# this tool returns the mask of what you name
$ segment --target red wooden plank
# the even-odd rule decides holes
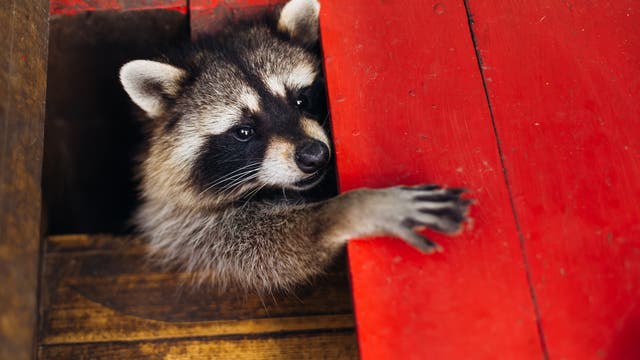
[[[187,0],[50,0],[50,14],[74,15],[80,12],[108,10],[119,10],[128,11],[161,9],[178,11],[184,14],[187,14]]]
[[[321,25],[341,189],[435,182],[468,187],[479,203],[472,211],[475,226],[457,239],[428,234],[444,246],[445,253],[427,256],[394,239],[353,241],[348,245],[361,354],[363,358],[415,359],[496,358],[517,359],[540,358],[542,354],[514,219],[510,205],[485,96],[462,1],[428,1],[418,0],[374,2],[368,0],[334,1],[324,0],[321,9]]]
[[[490,1],[468,0],[475,24],[473,28],[482,57],[491,102],[530,264],[533,282],[540,309],[543,329],[550,357],[560,359],[640,359],[640,205],[640,100],[640,3],[632,0],[606,1]]]
[[[266,11],[275,9],[279,5],[286,3],[286,0],[190,0],[189,5],[192,37],[205,33],[214,33],[222,29],[228,24],[262,13]]]

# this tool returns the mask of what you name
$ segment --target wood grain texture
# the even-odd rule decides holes
[[[0,297],[0,359],[30,359],[34,346],[34,330],[36,326],[36,308],[41,207],[40,188],[42,158],[48,27],[48,2],[44,0],[12,0],[0,2],[0,23],[2,27],[0,35],[0,271],[3,287]]]
[[[151,342],[111,343],[47,346],[40,348],[40,357],[44,359],[58,360],[75,359],[163,359],[217,359],[260,360],[264,359],[283,360],[308,360],[325,359],[330,360],[357,359],[358,355],[354,331],[335,331],[328,332],[292,333],[270,334],[258,337],[245,336],[221,338],[207,338],[176,340],[164,340]]]
[[[136,351],[143,342],[147,349],[157,344],[160,353],[164,343],[178,342],[175,348],[189,347],[189,358],[200,358],[202,351],[210,351],[210,346],[204,340],[191,344],[191,338],[226,338],[225,343],[235,339],[252,338],[257,340],[228,346],[226,352],[239,347],[238,354],[249,353],[251,347],[265,347],[266,354],[272,354],[271,347],[279,344],[281,340],[268,340],[278,336],[269,334],[290,333],[289,338],[301,333],[300,345],[306,344],[307,334],[318,333],[324,341],[331,341],[333,335],[321,335],[337,331],[341,334],[335,338],[337,347],[345,345],[348,339],[353,339],[349,348],[355,348],[354,325],[349,288],[344,266],[344,259],[312,286],[299,288],[294,294],[276,294],[272,297],[261,298],[232,289],[222,292],[211,289],[190,289],[187,274],[160,271],[144,261],[144,244],[136,237],[115,237],[108,235],[67,235],[50,237],[47,242],[48,249],[44,261],[44,278],[41,302],[42,324],[40,331],[40,343],[44,348],[42,358],[61,358],[57,354],[81,354],[84,350],[116,356],[121,351]],[[308,346],[313,347],[315,337],[310,337]],[[168,353],[164,358],[172,358]]]
[[[553,1],[549,0],[492,2],[469,0],[479,52],[511,187],[529,262],[549,357],[553,359],[640,359],[640,230],[640,100],[640,4],[636,1]]]
[[[380,1],[356,0],[348,1],[322,1],[321,26],[340,184],[342,191],[364,186],[379,187],[401,184],[436,183],[467,187],[478,204],[472,208],[473,225],[461,236],[453,238],[427,233],[444,246],[445,253],[427,256],[395,239],[352,241],[349,245],[349,257],[360,348],[363,359],[451,359],[462,358],[485,359],[539,359],[542,354],[514,217],[510,204],[482,82],[476,59],[463,1]]]

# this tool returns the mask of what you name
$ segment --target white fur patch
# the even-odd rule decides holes
[[[253,91],[248,91],[247,89],[241,96],[241,102],[251,111],[255,113],[259,112],[260,110],[259,102],[259,98],[257,94]]]
[[[208,117],[203,120],[201,131],[194,131],[194,134],[204,133],[210,135],[216,135],[221,134],[227,131],[238,123],[242,114],[241,110],[233,108],[222,108],[217,111],[212,111],[208,114],[204,115]]]
[[[179,81],[186,75],[185,71],[170,65],[158,62],[146,60],[134,60],[124,65],[120,71],[120,80],[125,90],[133,101],[152,118],[160,116],[164,111],[163,96],[162,92],[175,95],[179,89]]]
[[[313,120],[306,118],[301,118],[300,123],[302,129],[306,135],[314,139],[318,140],[322,142],[329,148],[330,148],[329,140],[324,130],[319,123]]]
[[[273,95],[279,96],[283,98],[287,96],[287,88],[294,91],[302,89],[312,84],[318,74],[312,64],[303,64],[297,66],[290,71],[284,74],[271,75],[266,79],[265,83]]]
[[[202,120],[204,133],[211,135],[216,135],[224,133],[236,125],[239,124],[243,115],[243,110],[248,109],[253,112],[256,113],[260,111],[259,98],[253,89],[245,88],[239,97],[238,102],[235,106],[230,106],[227,104],[209,109],[203,114],[198,115],[205,117]],[[192,121],[192,123],[198,123],[198,121]]]
[[[259,179],[262,183],[271,185],[280,186],[292,184],[304,178],[305,174],[301,172],[295,162],[295,146],[290,142],[282,138],[276,137],[269,142],[259,174]]]
[[[190,131],[183,131],[183,135],[177,138],[176,145],[172,153],[172,158],[174,166],[185,166],[194,162],[197,157],[199,148],[200,150],[203,145],[206,138],[196,131]]]
[[[288,73],[284,79],[285,86],[291,89],[301,89],[308,86],[312,85],[317,75],[317,73],[313,67],[309,65],[299,65],[293,69],[290,73]]]
[[[299,90],[312,85],[317,75],[317,72],[312,64],[303,64],[297,66],[290,71],[286,73],[269,76],[264,82],[273,95],[282,97],[286,97],[286,88],[294,91]]]
[[[320,6],[318,0],[291,0],[282,9],[278,23],[278,29],[289,34],[294,38],[307,43],[312,43],[317,41],[319,36],[318,21]]]
[[[282,97],[286,97],[286,92],[284,84],[281,77],[272,75],[266,79],[266,84],[269,89],[272,93],[273,94]]]

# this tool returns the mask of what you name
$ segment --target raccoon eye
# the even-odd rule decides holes
[[[235,129],[234,136],[237,140],[242,141],[247,141],[252,138],[255,134],[255,130],[252,127],[248,126],[242,126]]]
[[[309,98],[304,94],[299,94],[296,100],[295,101],[296,107],[301,110],[308,110],[310,105]]]

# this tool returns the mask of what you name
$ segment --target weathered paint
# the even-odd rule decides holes
[[[640,73],[640,3],[631,0],[609,1],[491,1],[469,0],[469,7],[474,19],[473,27],[482,59],[485,79],[526,251],[549,356],[553,359],[640,359],[640,204]]]
[[[496,359],[541,359],[542,353],[516,226],[501,165],[490,115],[462,1],[425,2],[421,0],[397,2],[373,2],[366,0],[338,1],[322,1],[321,24],[340,184],[343,191],[364,186],[373,187],[434,182],[467,187],[477,204],[472,210],[473,223],[463,235],[453,238],[427,233],[445,247],[445,253],[427,256],[396,239],[358,240],[348,245],[360,350],[363,359]]]
[[[192,37],[194,38],[201,34],[209,34],[220,30],[228,24],[240,19],[244,19],[263,12],[266,10],[273,10],[279,5],[286,3],[286,0],[190,0],[189,7]]]

